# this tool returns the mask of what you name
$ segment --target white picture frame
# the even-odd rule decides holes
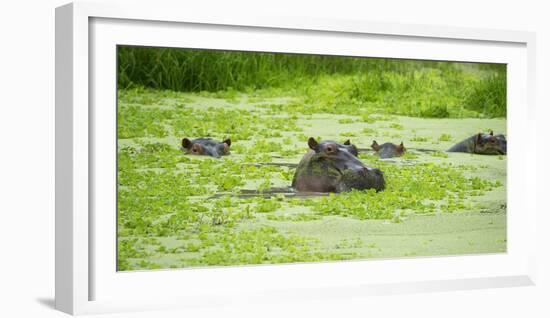
[[[468,289],[531,285],[536,281],[535,221],[536,217],[535,194],[524,190],[536,184],[534,104],[535,34],[528,32],[489,30],[357,21],[301,19],[278,16],[216,16],[190,9],[188,4],[173,7],[123,6],[112,2],[108,4],[75,3],[56,8],[56,309],[72,314],[80,314],[249,302],[272,302],[428,291]],[[108,157],[117,149],[102,141],[113,139],[112,120],[117,113],[109,105],[116,102],[113,60],[116,45],[121,44],[237,49],[251,49],[309,53],[343,53],[337,45],[333,52],[325,45],[330,42],[347,45],[347,55],[508,63],[508,113],[509,148],[508,163],[508,250],[506,254],[347,262],[323,264],[304,264],[173,270],[146,272],[116,273],[112,237],[116,235],[115,219],[92,212],[103,206],[108,210],[113,197]],[[101,237],[93,234],[99,229],[106,234]],[[257,46],[247,46],[246,37]],[[284,37],[284,45],[277,41],[276,37]],[[366,44],[372,55],[364,55]],[[405,53],[401,49],[404,42],[408,45]],[[222,41],[225,37],[233,39],[231,43]],[[259,39],[265,36],[271,37],[269,41]]]

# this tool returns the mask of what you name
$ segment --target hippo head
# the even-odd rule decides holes
[[[190,154],[197,155],[201,155],[210,156],[218,158],[224,155],[230,154],[229,147],[230,149],[231,141],[229,138],[224,140],[221,142],[216,141],[209,138],[199,138],[192,140],[183,137],[182,142],[182,146],[183,150]]]
[[[356,157],[358,157],[358,151],[357,147],[353,144],[352,145],[349,139],[342,144],[339,144],[339,148],[340,147],[345,149]]]
[[[380,155],[380,158],[389,158],[393,157],[402,156],[405,152],[406,150],[404,146],[403,142],[402,142],[398,145],[388,142],[381,145],[380,145],[374,140],[371,146],[372,149]]]
[[[501,134],[496,136],[493,134],[493,130],[489,134],[479,133],[475,138],[475,142],[474,153],[482,154],[505,155],[507,151],[507,144],[505,136]]]
[[[500,145],[500,148],[503,152],[503,154],[507,154],[507,144],[506,137],[502,134],[498,134],[500,135],[496,135],[495,137],[498,141]]]
[[[357,148],[348,141],[342,144],[332,141],[324,141],[318,142],[313,138],[309,138],[308,145],[311,150],[304,157],[297,168],[293,181],[293,185],[297,191],[316,192],[340,192],[349,191],[353,189],[375,189],[378,191],[383,190],[385,185],[382,172],[378,169],[367,168],[357,157]]]

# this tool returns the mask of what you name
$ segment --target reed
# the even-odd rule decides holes
[[[309,101],[324,103],[323,99],[336,99],[338,103],[363,102],[374,103],[383,108],[391,107],[387,112],[425,117],[506,117],[506,66],[497,64],[483,64],[393,59],[254,52],[120,46],[118,50],[118,86],[122,89],[140,87],[187,92],[251,92],[274,89],[289,95],[301,94]]]

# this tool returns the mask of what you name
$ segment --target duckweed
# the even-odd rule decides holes
[[[118,270],[152,269],[197,266],[301,262],[353,259],[366,256],[356,251],[366,246],[361,239],[342,239],[331,248],[321,244],[318,236],[298,234],[280,224],[323,222],[329,217],[346,218],[350,220],[387,220],[395,223],[406,222],[406,215],[448,213],[471,209],[470,200],[502,186],[502,182],[486,180],[478,176],[470,176],[476,166],[417,161],[429,157],[448,158],[447,154],[440,151],[425,153],[406,152],[404,156],[387,161],[363,152],[360,157],[368,166],[381,169],[385,175],[387,188],[383,191],[354,191],[326,196],[306,197],[295,196],[290,190],[273,192],[274,188],[287,189],[294,175],[295,165],[308,149],[306,143],[311,134],[307,121],[315,120],[315,114],[347,113],[359,110],[355,116],[336,120],[341,129],[332,138],[348,137],[364,146],[369,144],[374,136],[380,136],[377,126],[393,130],[381,133],[396,138],[401,136],[394,131],[404,131],[404,124],[378,122],[397,120],[392,114],[371,112],[380,110],[371,100],[376,98],[362,96],[350,105],[335,109],[331,103],[340,103],[340,98],[326,92],[311,93],[313,97],[322,94],[332,102],[315,103],[311,96],[304,97],[302,102],[292,99],[279,103],[262,102],[269,97],[254,97],[259,104],[245,110],[238,108],[240,104],[227,108],[227,101],[241,102],[241,93],[229,90],[218,93],[185,94],[171,91],[156,91],[137,87],[119,91],[118,126],[117,196],[118,218]],[[217,139],[232,137],[231,155],[216,159],[185,154],[180,147],[182,137],[210,137]],[[426,142],[429,138],[416,136],[410,142]],[[443,134],[438,141],[449,141],[450,136]],[[351,132],[353,125],[364,125]],[[291,207],[295,213],[287,213]]]

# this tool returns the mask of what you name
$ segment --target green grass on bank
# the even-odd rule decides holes
[[[365,111],[372,112],[436,118],[491,117],[506,117],[506,66],[502,64],[485,64],[368,58],[311,55],[162,48],[126,47],[118,48],[118,88],[128,89],[140,87],[185,92],[197,92],[230,98],[243,93],[253,96],[263,97],[286,96],[296,98],[293,106],[303,113],[325,112],[354,114]]]

